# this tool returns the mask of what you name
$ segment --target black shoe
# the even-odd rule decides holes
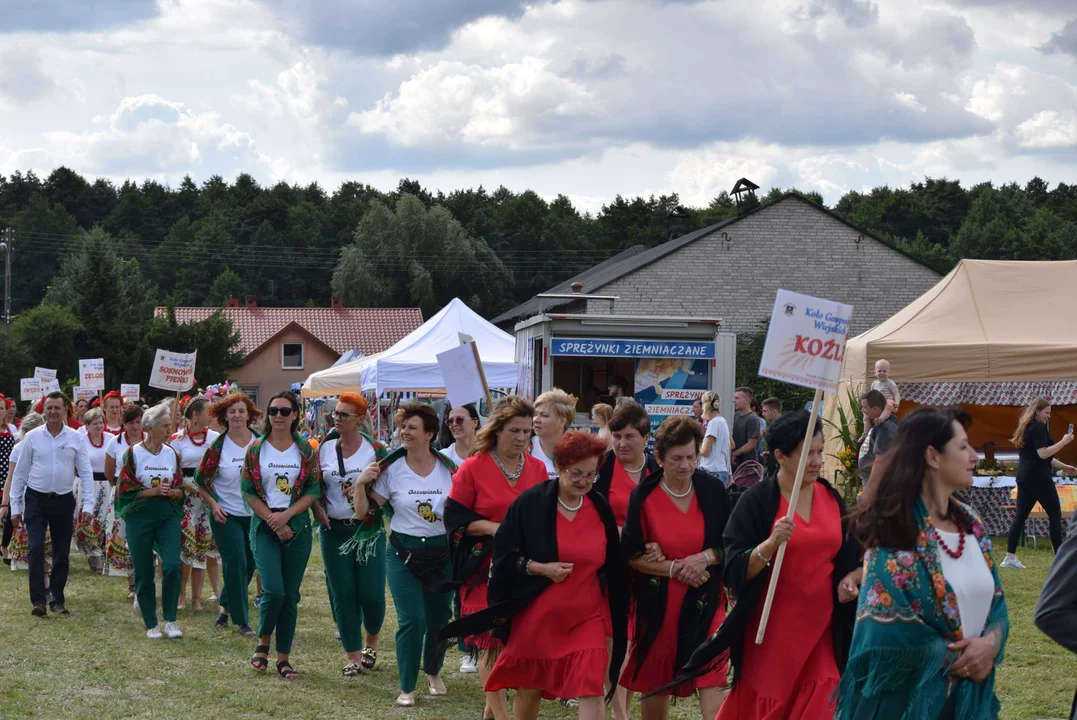
[[[242,624],[237,627],[237,632],[242,636],[253,636],[257,633],[247,624]]]
[[[55,614],[62,615],[68,615],[70,614],[63,603],[55,603],[50,606],[52,610]]]
[[[219,629],[223,629],[227,628],[229,621],[229,617],[227,613],[221,612],[217,617],[215,623],[215,627]]]
[[[32,610],[32,615],[36,617],[47,617],[47,611],[45,605],[35,605]]]

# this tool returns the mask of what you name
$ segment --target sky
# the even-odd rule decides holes
[[[818,191],[832,204],[847,192],[944,176],[974,182],[1077,182],[1077,2],[1070,0],[395,0],[0,0],[0,174],[32,169],[42,175],[63,164],[89,177],[155,179],[175,185],[188,173],[197,181],[247,172],[264,184],[317,182],[330,191],[349,179],[390,190],[405,176],[444,191],[481,185],[570,197],[581,210],[596,211],[613,197],[678,192],[684,204],[701,207],[743,175],[761,186]]]

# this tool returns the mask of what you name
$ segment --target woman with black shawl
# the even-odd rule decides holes
[[[485,684],[486,692],[499,694],[506,688],[517,689],[514,710],[516,720],[538,719],[542,698],[578,697],[580,719],[601,720],[605,717],[603,695],[612,695],[626,647],[627,585],[614,516],[603,496],[592,491],[599,460],[607,448],[605,442],[588,433],[572,432],[561,436],[553,451],[558,479],[531,487],[511,504],[496,534],[487,610],[466,616],[445,629],[444,637],[490,632],[505,644]],[[612,652],[607,646],[607,626],[613,627]]]
[[[687,697],[698,690],[702,715],[706,718],[714,717],[722,703],[726,681],[724,665],[700,677],[667,688],[694,648],[719,626],[724,616],[725,601],[721,586],[721,537],[730,511],[726,491],[716,479],[696,469],[703,436],[699,424],[687,417],[673,416],[664,421],[656,434],[655,449],[661,469],[643,479],[632,493],[622,534],[622,548],[630,570],[631,599],[634,605],[634,646],[620,684],[630,691],[654,694],[640,701],[643,720],[664,720],[668,717],[670,696]]]
[[[785,518],[809,421],[808,410],[786,413],[772,424],[766,440],[779,469],[743,494],[734,508],[724,535],[726,559],[725,584],[735,605],[719,631],[693,653],[684,670],[687,678],[702,673],[728,655],[734,669],[733,687],[718,716],[718,720],[813,720],[834,715],[834,696],[848,652],[861,573],[859,544],[846,531],[847,510],[839,493],[821,477],[823,437],[819,425],[806,451],[809,452],[794,521]],[[774,556],[783,541],[788,544],[763,643],[758,645],[755,641]]]

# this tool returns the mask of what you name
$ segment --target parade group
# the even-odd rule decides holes
[[[630,698],[637,693],[644,720],[668,718],[671,699],[695,696],[704,720],[804,718],[991,718],[1000,712],[993,684],[1010,629],[1005,597],[983,522],[954,494],[970,486],[977,454],[967,440],[968,415],[956,408],[921,408],[904,417],[854,508],[823,475],[823,434],[807,410],[774,411],[766,431],[748,451],[737,453],[714,391],[701,397],[702,418],[670,415],[655,429],[645,409],[626,397],[601,415],[601,432],[568,430],[576,419],[576,399],[557,389],[536,398],[503,397],[484,419],[472,404],[453,408],[442,418],[426,403],[400,405],[390,448],[372,436],[366,398],[346,392],[335,402],[332,431],[317,440],[301,434],[302,407],[292,392],[277,393],[260,409],[242,392],[141,406],[112,392],[76,408],[63,393],[51,392],[17,422],[12,400],[1,428],[5,563],[28,572],[32,615],[68,614],[65,590],[72,544],[96,573],[128,578],[128,593],[151,638],[181,638],[176,612],[188,595],[198,605],[207,576],[219,609],[215,626],[252,637],[250,668],[262,674],[272,665],[283,680],[301,677],[292,658],[302,582],[316,534],[324,564],[326,588],[344,657],[342,675],[357,677],[376,667],[388,585],[397,617],[398,706],[416,706],[421,670],[427,698],[447,694],[441,675],[447,648],[457,644],[477,667],[485,694],[474,705],[484,718],[538,718],[543,701],[561,701],[587,720],[630,717]],[[1031,438],[1037,459],[1061,449],[1045,431],[1051,407],[1026,410],[1018,436]],[[761,642],[756,640],[776,553],[785,544],[784,560]],[[788,507],[800,462],[806,468],[793,514]],[[751,407],[751,390],[740,388],[734,401],[738,411]],[[251,618],[249,585],[257,575],[256,618]],[[760,459],[767,471],[741,482]],[[453,444],[435,441],[446,428]]]

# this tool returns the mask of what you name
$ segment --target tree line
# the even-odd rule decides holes
[[[10,388],[9,374],[20,376],[36,358],[54,356],[62,367],[77,355],[124,358],[111,364],[117,374],[134,375],[151,360],[153,342],[169,340],[177,351],[224,345],[219,357],[199,356],[199,368],[221,375],[240,361],[230,324],[218,318],[192,328],[179,327],[168,317],[154,318],[154,306],[223,305],[225,298],[255,294],[263,306],[328,306],[332,295],[341,295],[350,306],[417,306],[429,317],[456,295],[488,318],[630,247],[653,245],[737,215],[738,207],[728,193],[720,193],[705,207],[683,207],[677,194],[613,199],[596,213],[580,212],[564,194],[548,201],[532,191],[477,188],[434,192],[407,178],[389,193],[359,182],[346,182],[330,193],[317,184],[263,186],[244,173],[230,183],[217,175],[198,185],[188,176],[175,188],[150,180],[115,184],[103,178],[90,181],[62,166],[43,178],[31,171],[0,176],[0,227],[14,230],[12,309],[17,316],[10,333],[0,334],[1,381]],[[945,273],[961,258],[1056,259],[1077,257],[1077,187],[1031,179],[1025,186],[984,183],[965,188],[957,180],[928,178],[912,186],[846,193],[831,210],[854,224],[888,240]],[[776,188],[739,209],[776,199],[785,191]],[[801,193],[822,206],[818,193]]]

